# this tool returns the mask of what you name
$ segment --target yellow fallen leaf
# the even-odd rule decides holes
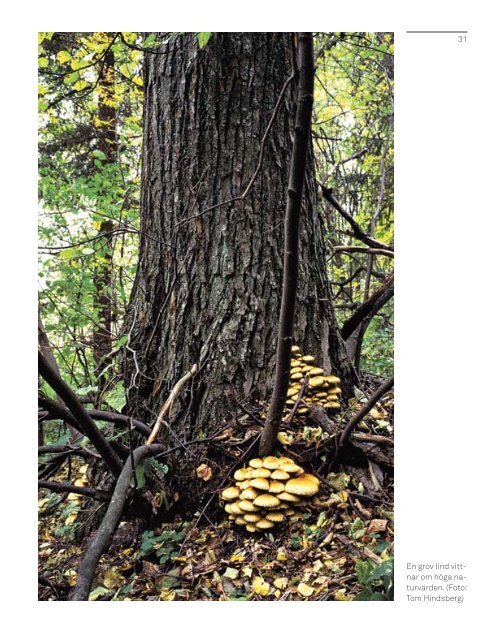
[[[297,588],[298,593],[301,595],[305,597],[309,597],[314,593],[314,589],[308,585],[304,583],[300,583]]]
[[[266,582],[265,582],[263,578],[258,576],[253,579],[252,584],[252,591],[257,594],[262,596],[266,596],[269,592],[271,586]]]
[[[291,445],[293,441],[293,436],[288,434],[287,432],[281,431],[280,431],[277,436],[277,440],[283,445]]]
[[[103,579],[103,585],[108,589],[115,589],[123,585],[125,581],[123,577],[116,568],[112,567],[105,572]]]
[[[247,577],[251,577],[251,576],[253,572],[252,568],[248,566],[244,567],[242,567],[242,575],[246,576]]]
[[[284,589],[287,587],[288,583],[288,582],[287,578],[283,577],[284,578],[278,578],[275,580],[274,581],[274,586],[278,589]]]
[[[280,590],[278,589],[276,589],[274,593],[275,597],[278,599],[279,599],[281,595],[282,595]]]
[[[245,558],[243,555],[239,554],[232,554],[229,560],[231,562],[243,562]]]
[[[73,523],[76,519],[77,518],[77,514],[75,512],[74,514],[70,514],[65,520],[65,525],[69,525]]]
[[[312,568],[313,572],[318,573],[324,568],[324,563],[318,559],[313,563]]]
[[[334,600],[339,601],[349,601],[353,599],[350,596],[346,595],[346,590],[347,589],[343,588],[337,591],[334,596]]]
[[[205,464],[201,464],[196,469],[196,473],[197,477],[201,479],[205,482],[209,481],[211,479],[212,475],[212,470],[209,466]]]
[[[89,465],[87,463],[79,468],[79,475],[83,475],[87,473]]]
[[[277,555],[277,560],[280,561],[285,561],[287,557],[286,555],[283,551],[279,551]]]
[[[226,578],[230,578],[228,579],[234,580],[238,577],[239,573],[239,570],[235,568],[231,567],[227,567],[223,575]]]

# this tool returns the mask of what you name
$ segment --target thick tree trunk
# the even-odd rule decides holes
[[[192,392],[185,397],[172,429],[178,437],[207,433],[209,427],[235,416],[237,404],[246,398],[268,400],[273,381],[282,277],[283,229],[294,128],[296,87],[291,84],[282,100],[264,149],[262,166],[247,197],[195,216],[204,209],[242,195],[257,167],[262,139],[286,81],[293,72],[293,33],[215,33],[204,49],[198,49],[195,33],[172,37],[157,54],[148,54],[144,64],[145,92],[143,164],[139,265],[126,326],[130,333],[126,376],[135,414],[146,420],[155,417],[174,383],[195,363],[201,365]],[[300,226],[300,262],[294,338],[306,353],[313,353],[323,367],[343,378],[346,393],[352,389],[351,366],[335,324],[313,174],[313,159],[310,153]]]

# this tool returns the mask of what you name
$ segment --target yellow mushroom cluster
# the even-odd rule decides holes
[[[303,402],[308,405],[313,404],[320,405],[330,410],[335,410],[340,409],[340,399],[341,389],[339,388],[340,380],[338,377],[331,375],[325,375],[324,370],[314,365],[315,358],[311,355],[302,355],[299,346],[292,346],[292,352],[290,378],[290,386],[288,392],[288,398],[286,403],[288,410],[294,405],[298,397],[304,377],[309,375],[308,386],[303,395]],[[308,407],[302,405],[298,409],[298,414],[303,414],[308,412]]]
[[[319,480],[314,476],[307,473],[290,458],[267,456],[268,457],[251,459],[248,466],[237,470],[234,475],[235,484],[223,490],[221,496],[225,503],[224,508],[230,519],[251,533],[271,529],[277,524],[302,518],[302,508],[307,505],[307,499],[319,492]]]

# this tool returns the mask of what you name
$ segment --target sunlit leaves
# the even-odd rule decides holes
[[[204,48],[207,44],[212,36],[212,32],[199,32],[197,38],[198,36],[198,42],[199,48]]]

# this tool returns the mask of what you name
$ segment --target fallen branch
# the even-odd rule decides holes
[[[188,372],[176,383],[161,410],[150,434],[146,442],[147,446],[151,445],[158,435],[161,424],[165,416],[171,412],[174,401],[178,396],[183,386],[198,372],[198,365],[194,364]]]
[[[130,484],[133,477],[133,470],[144,458],[164,451],[163,445],[144,445],[133,450],[133,455],[128,457],[118,478],[108,509],[100,526],[89,546],[79,567],[77,582],[71,597],[71,601],[84,601],[88,599],[92,584],[99,560],[109,543],[121,519],[126,501],[131,490]]]
[[[98,500],[107,501],[111,499],[111,494],[107,492],[87,487],[73,485],[68,483],[64,483],[40,480],[38,480],[38,488],[45,488],[58,493],[74,493],[90,497]]]
[[[339,439],[338,446],[338,455],[346,443],[352,431],[357,425],[369,412],[375,405],[394,385],[394,376],[382,384],[369,399],[367,403],[350,419],[343,431]]]
[[[42,352],[38,350],[38,364],[39,372],[44,379],[59,396],[77,421],[80,431],[87,436],[110,469],[114,475],[118,475],[122,469],[122,462],[114,450],[98,428],[95,423],[72,390],[52,367],[45,357]]]
[[[141,421],[120,413],[95,409],[86,409],[87,414],[95,420],[100,420],[106,422],[111,422],[116,425],[126,426],[130,425],[137,431],[145,436],[149,436],[151,432],[151,428]],[[71,423],[70,420],[72,420],[76,426],[77,423],[66,407],[44,396],[39,396],[39,405],[46,409],[48,413],[39,418],[40,420],[61,419]]]

